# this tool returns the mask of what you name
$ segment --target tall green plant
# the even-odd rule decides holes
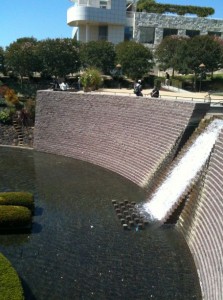
[[[90,69],[86,69],[86,70],[81,76],[81,83],[84,89],[84,91],[90,91],[98,89],[102,82],[101,74],[99,70],[92,68],[88,68]]]

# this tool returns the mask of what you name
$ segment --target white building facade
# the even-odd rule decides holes
[[[67,24],[74,27],[73,32],[73,37],[80,41],[84,42],[88,42],[94,40],[107,40],[115,44],[124,41],[124,30],[126,22],[126,0],[74,0],[74,6],[68,9],[67,14]]]
[[[142,43],[150,48],[153,48],[161,42],[163,38],[169,35],[186,35],[191,37],[195,35],[214,35],[223,38],[223,20],[219,19],[203,18],[197,17],[179,16],[164,14],[160,14],[141,12],[135,12],[135,6],[137,1],[121,0],[70,0],[75,4],[67,10],[67,24],[73,27],[73,37],[82,42],[88,42],[94,40],[106,40],[111,42],[117,44],[125,40],[129,40],[133,39],[138,42]]]

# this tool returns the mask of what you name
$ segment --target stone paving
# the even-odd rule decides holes
[[[208,93],[206,92],[191,92],[179,89],[170,86],[168,87],[163,87],[160,91],[160,98],[173,100],[174,99],[178,100],[182,99],[183,100],[194,101],[209,102],[210,101],[208,98]],[[133,89],[128,89],[124,88],[118,89],[113,89],[103,88],[96,91],[94,92],[122,95],[126,95],[136,97],[134,93],[133,94]],[[210,96],[211,98],[211,102],[215,102],[215,103],[219,102],[223,102],[223,93],[218,95],[216,94],[211,94]],[[143,92],[144,97],[150,97],[150,92],[151,94],[152,89],[144,89]]]

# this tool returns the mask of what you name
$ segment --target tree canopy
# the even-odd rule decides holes
[[[56,38],[58,39],[49,39],[43,40],[38,43],[37,52],[39,58],[41,63],[41,72],[47,74],[51,75],[64,77],[70,73],[74,73],[80,70],[79,46],[77,42],[73,39],[67,39],[69,38],[62,39]]]
[[[172,36],[166,37],[157,47],[155,54],[158,62],[163,69],[173,68],[181,73],[199,73],[201,64],[205,65],[205,69],[210,72],[212,72],[218,69],[220,64],[222,64],[223,53],[223,49],[222,40],[208,35],[201,35],[190,38],[186,37]]]
[[[118,63],[122,66],[122,70],[124,74],[133,79],[141,78],[149,72],[153,66],[153,56],[151,51],[143,45],[133,41],[127,41],[119,44],[116,47],[117,63]]]
[[[3,48],[1,46],[0,48],[0,72],[4,73],[5,71],[5,66],[4,63],[5,65],[4,59],[5,61],[5,53]]]
[[[188,43],[189,37],[185,37],[174,35],[173,36],[169,36],[163,39],[161,43],[157,46],[155,53],[156,58],[160,68],[164,70],[171,68],[173,69],[173,74],[171,75],[174,75],[174,71],[176,70],[183,73],[187,73],[188,71],[188,62],[187,53]]]
[[[210,71],[211,72],[215,71],[219,69],[219,66],[222,62],[222,49],[223,49],[221,44],[215,37],[207,35],[199,35],[201,36],[196,36],[190,39],[188,43],[188,53],[187,51],[188,62],[190,69],[196,73],[199,73],[199,66],[204,63],[206,70]]]
[[[91,41],[89,42],[81,45],[80,50],[80,57],[82,66],[89,68],[89,67],[93,67],[98,69],[105,74],[109,74],[112,69],[114,68],[115,62],[115,49],[113,44],[107,41]]]
[[[39,62],[38,58],[35,51],[37,45],[37,41],[34,37],[28,38],[24,37],[26,38],[22,38],[18,39],[7,47],[5,53],[5,64],[8,71],[12,71],[14,74],[18,74],[21,78],[25,76],[29,76],[31,72],[34,72],[38,70]]]

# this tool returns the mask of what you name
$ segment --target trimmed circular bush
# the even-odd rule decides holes
[[[8,260],[0,253],[0,299],[5,300],[24,300],[24,295],[22,285],[17,273]]]
[[[21,206],[5,205],[0,205],[0,229],[6,230],[15,229],[26,228],[30,228],[32,223],[32,214],[30,210],[26,207]]]
[[[26,207],[32,211],[33,213],[34,209],[34,199],[33,194],[32,194],[28,192],[1,192],[0,195],[0,205],[9,205],[22,206]]]

